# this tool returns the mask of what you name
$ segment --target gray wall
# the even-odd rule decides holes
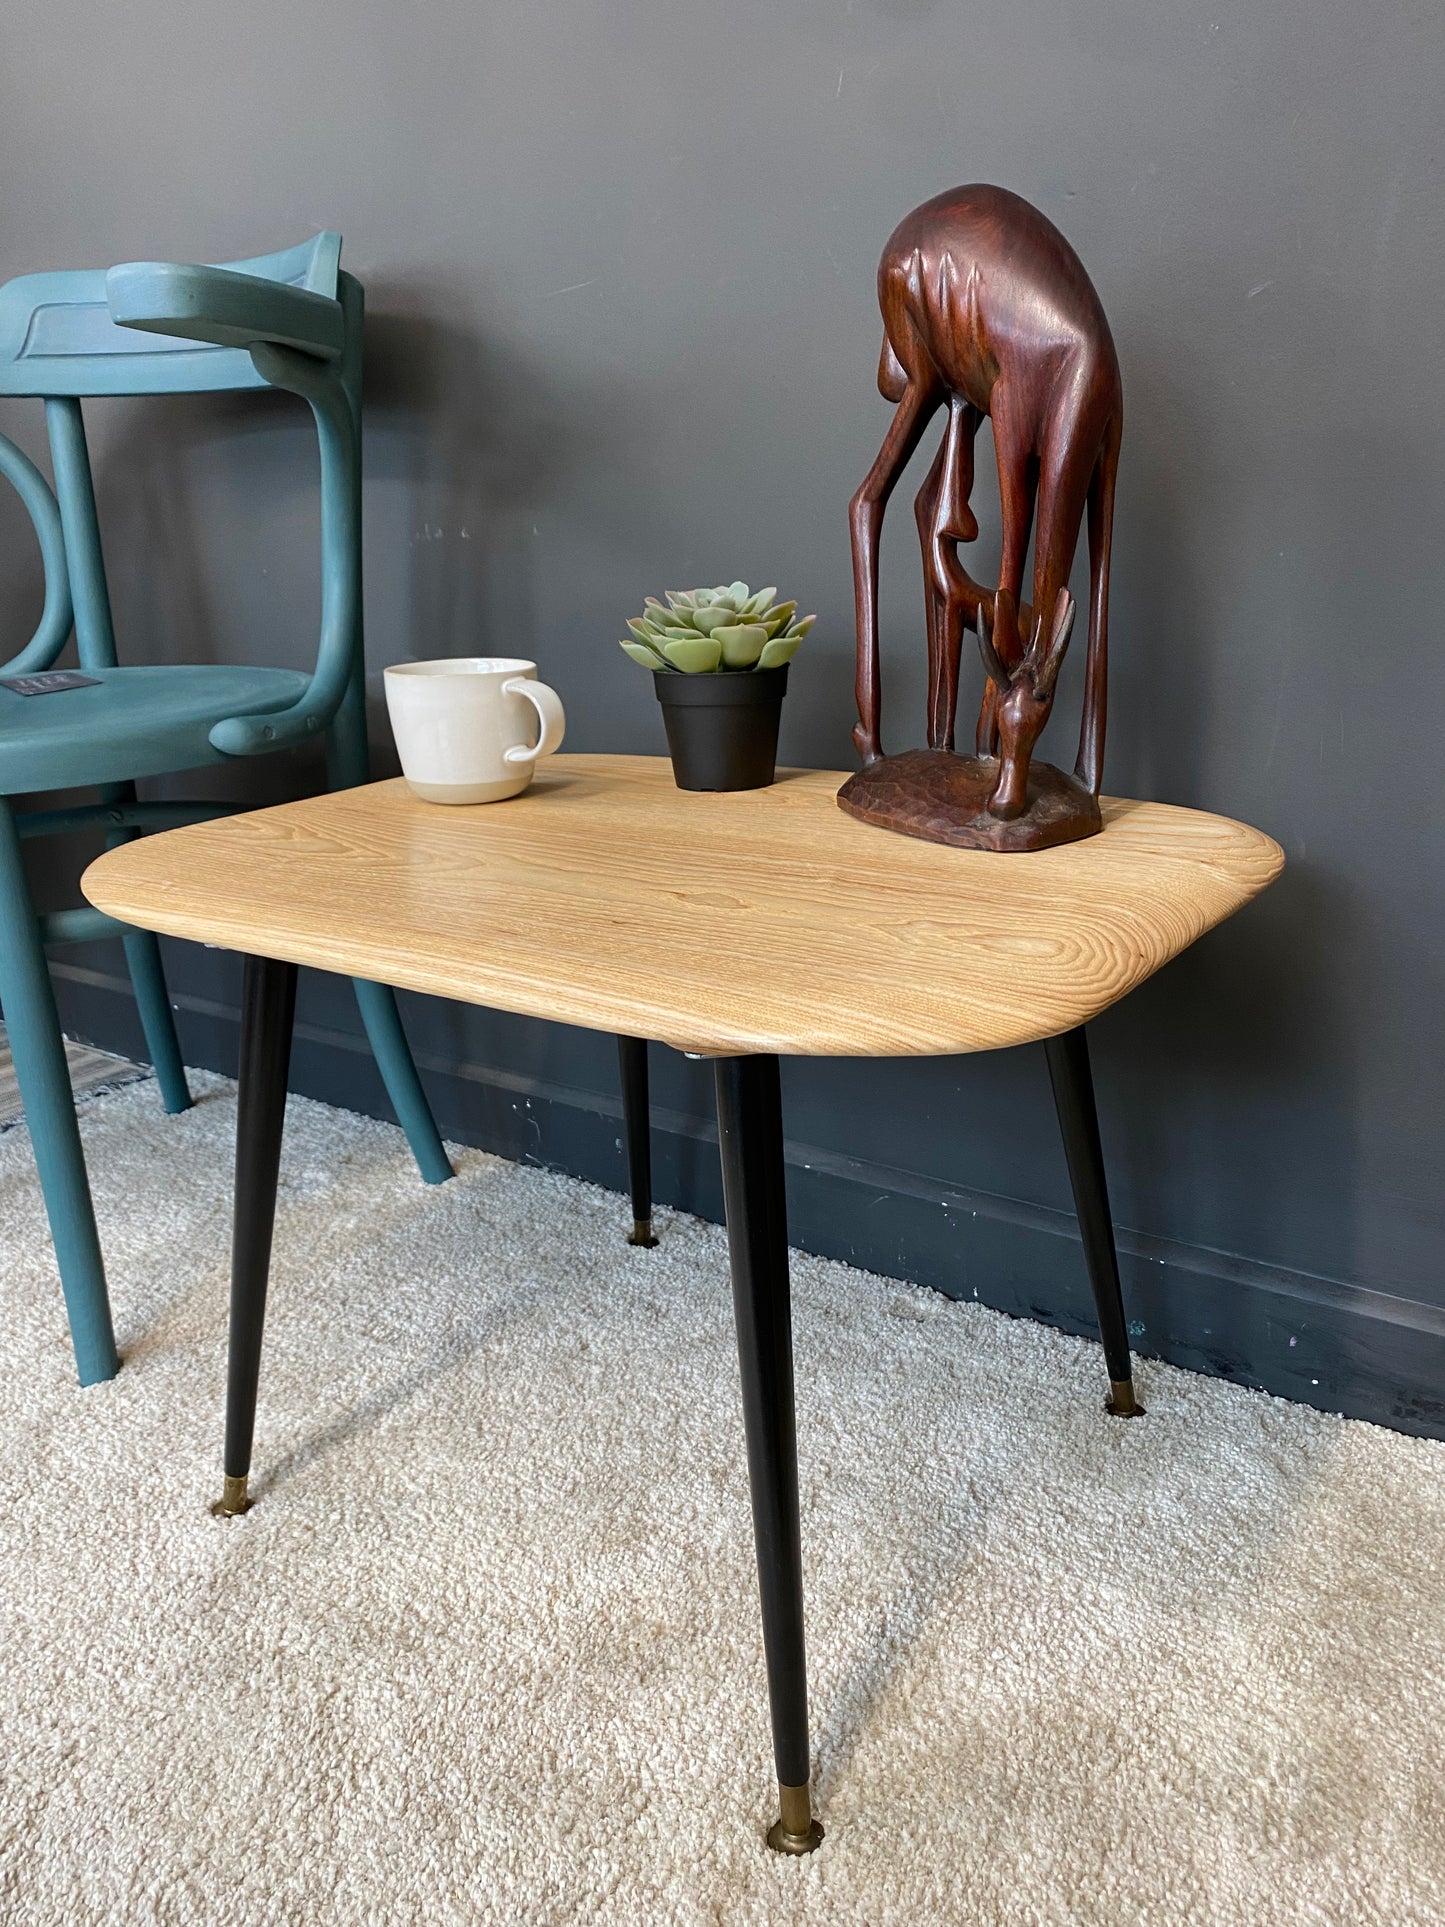
[[[662,749],[652,692],[613,641],[644,592],[734,574],[782,585],[822,618],[794,672],[783,749],[797,763],[848,764],[852,651],[845,503],[884,433],[873,278],[881,242],[906,208],[960,179],[1003,181],[1044,207],[1077,245],[1113,320],[1129,398],[1116,532],[1109,788],[1233,813],[1272,831],[1290,858],[1277,889],[1097,1026],[1101,1109],[1141,1348],[1407,1426],[1438,1430],[1445,1400],[1439,1104],[1442,498],[1442,14],[1411,3],[1161,6],[1158,0],[985,0],[965,10],[921,0],[783,0],[522,8],[259,0],[244,9],[14,0],[7,15],[0,273],[146,257],[225,260],[337,227],[370,297],[367,522],[369,660],[497,650],[536,656],[570,707],[570,748]],[[1088,1309],[1039,1053],[977,1060],[789,1067],[795,1229],[801,1241],[1074,1325]],[[288,404],[185,400],[91,410],[119,633],[132,660],[309,659],[316,606],[314,476],[306,426]],[[449,1129],[618,1182],[614,1070],[608,1041],[418,1001],[408,1016]],[[921,736],[920,589],[906,496],[884,537],[885,694],[892,746]],[[704,1076],[658,1052],[661,1181],[670,1196],[715,1209]],[[341,987],[307,986],[299,1080],[338,1101],[381,1106]],[[176,947],[175,972],[192,1057],[223,1063],[234,1049],[235,974],[225,958]],[[107,1042],[134,1040],[113,957],[97,949],[61,965],[69,1021]],[[0,501],[0,603],[20,632],[39,592],[24,521]],[[283,795],[305,769],[247,769],[254,795]],[[982,559],[997,552],[990,463],[981,462]],[[0,424],[35,445],[31,410],[7,404]]]

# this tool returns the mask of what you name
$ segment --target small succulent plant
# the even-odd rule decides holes
[[[814,614],[796,619],[796,600],[775,604],[773,586],[751,594],[747,583],[735,581],[727,585],[684,592],[668,591],[666,604],[648,596],[642,617],[627,622],[633,638],[620,643],[629,656],[646,668],[690,674],[776,668],[787,664],[815,622]]]

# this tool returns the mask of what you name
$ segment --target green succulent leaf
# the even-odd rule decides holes
[[[779,667],[789,661],[816,621],[815,615],[796,618],[796,599],[774,604],[775,586],[751,592],[745,582],[738,580],[717,587],[666,591],[666,602],[647,595],[642,614],[626,623],[634,640],[620,643],[630,657],[644,667],[695,674]]]
[[[791,660],[799,647],[803,638],[800,636],[776,637],[768,641],[762,651],[757,664],[759,669],[770,669],[782,666]]]
[[[721,626],[735,621],[735,612],[728,608],[715,605],[697,608],[693,620],[694,626],[701,634],[712,634]]]
[[[721,627],[714,632],[713,640],[720,644],[723,663],[728,669],[744,669],[752,667],[758,660],[768,639],[765,628],[760,623]]]
[[[717,670],[722,654],[721,646],[715,638],[707,638],[695,634],[681,639],[669,639],[663,646],[663,653],[673,667],[686,673],[705,673]]]
[[[661,654],[641,643],[621,639],[619,646],[636,662],[645,668],[652,670],[664,670],[670,667]]]

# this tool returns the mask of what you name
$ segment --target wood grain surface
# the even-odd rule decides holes
[[[554,758],[521,797],[490,805],[447,807],[419,802],[399,779],[146,837],[101,856],[82,881],[91,902],[136,926],[495,1008],[664,1042],[694,1052],[866,1056],[958,1053],[1020,1044],[1063,1031],[1101,1012],[1265,888],[1282,868],[1282,853],[1269,837],[1229,819],[1170,806],[1103,798],[1104,831],[1090,840],[1025,855],[954,849],[888,834],[846,816],[834,801],[842,771],[783,772],[772,788],[728,794],[679,792],[666,759],[578,754]]]

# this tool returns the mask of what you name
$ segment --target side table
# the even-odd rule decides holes
[[[1137,1412],[1084,1025],[1264,889],[1283,865],[1269,837],[1229,819],[1171,806],[1106,798],[1098,837],[1027,855],[964,851],[878,832],[836,808],[841,772],[785,771],[771,788],[725,795],[680,792],[664,759],[560,755],[519,799],[466,810],[422,804],[399,779],[150,836],[104,854],[82,879],[91,902],[130,925],[239,951],[245,958],[223,1511],[246,1510],[297,965],[665,1044],[713,1059],[779,1808],[768,1842],[784,1852],[809,1852],[823,1836],[812,1811],[779,1056],[938,1055],[1045,1043],[1116,1414]]]

